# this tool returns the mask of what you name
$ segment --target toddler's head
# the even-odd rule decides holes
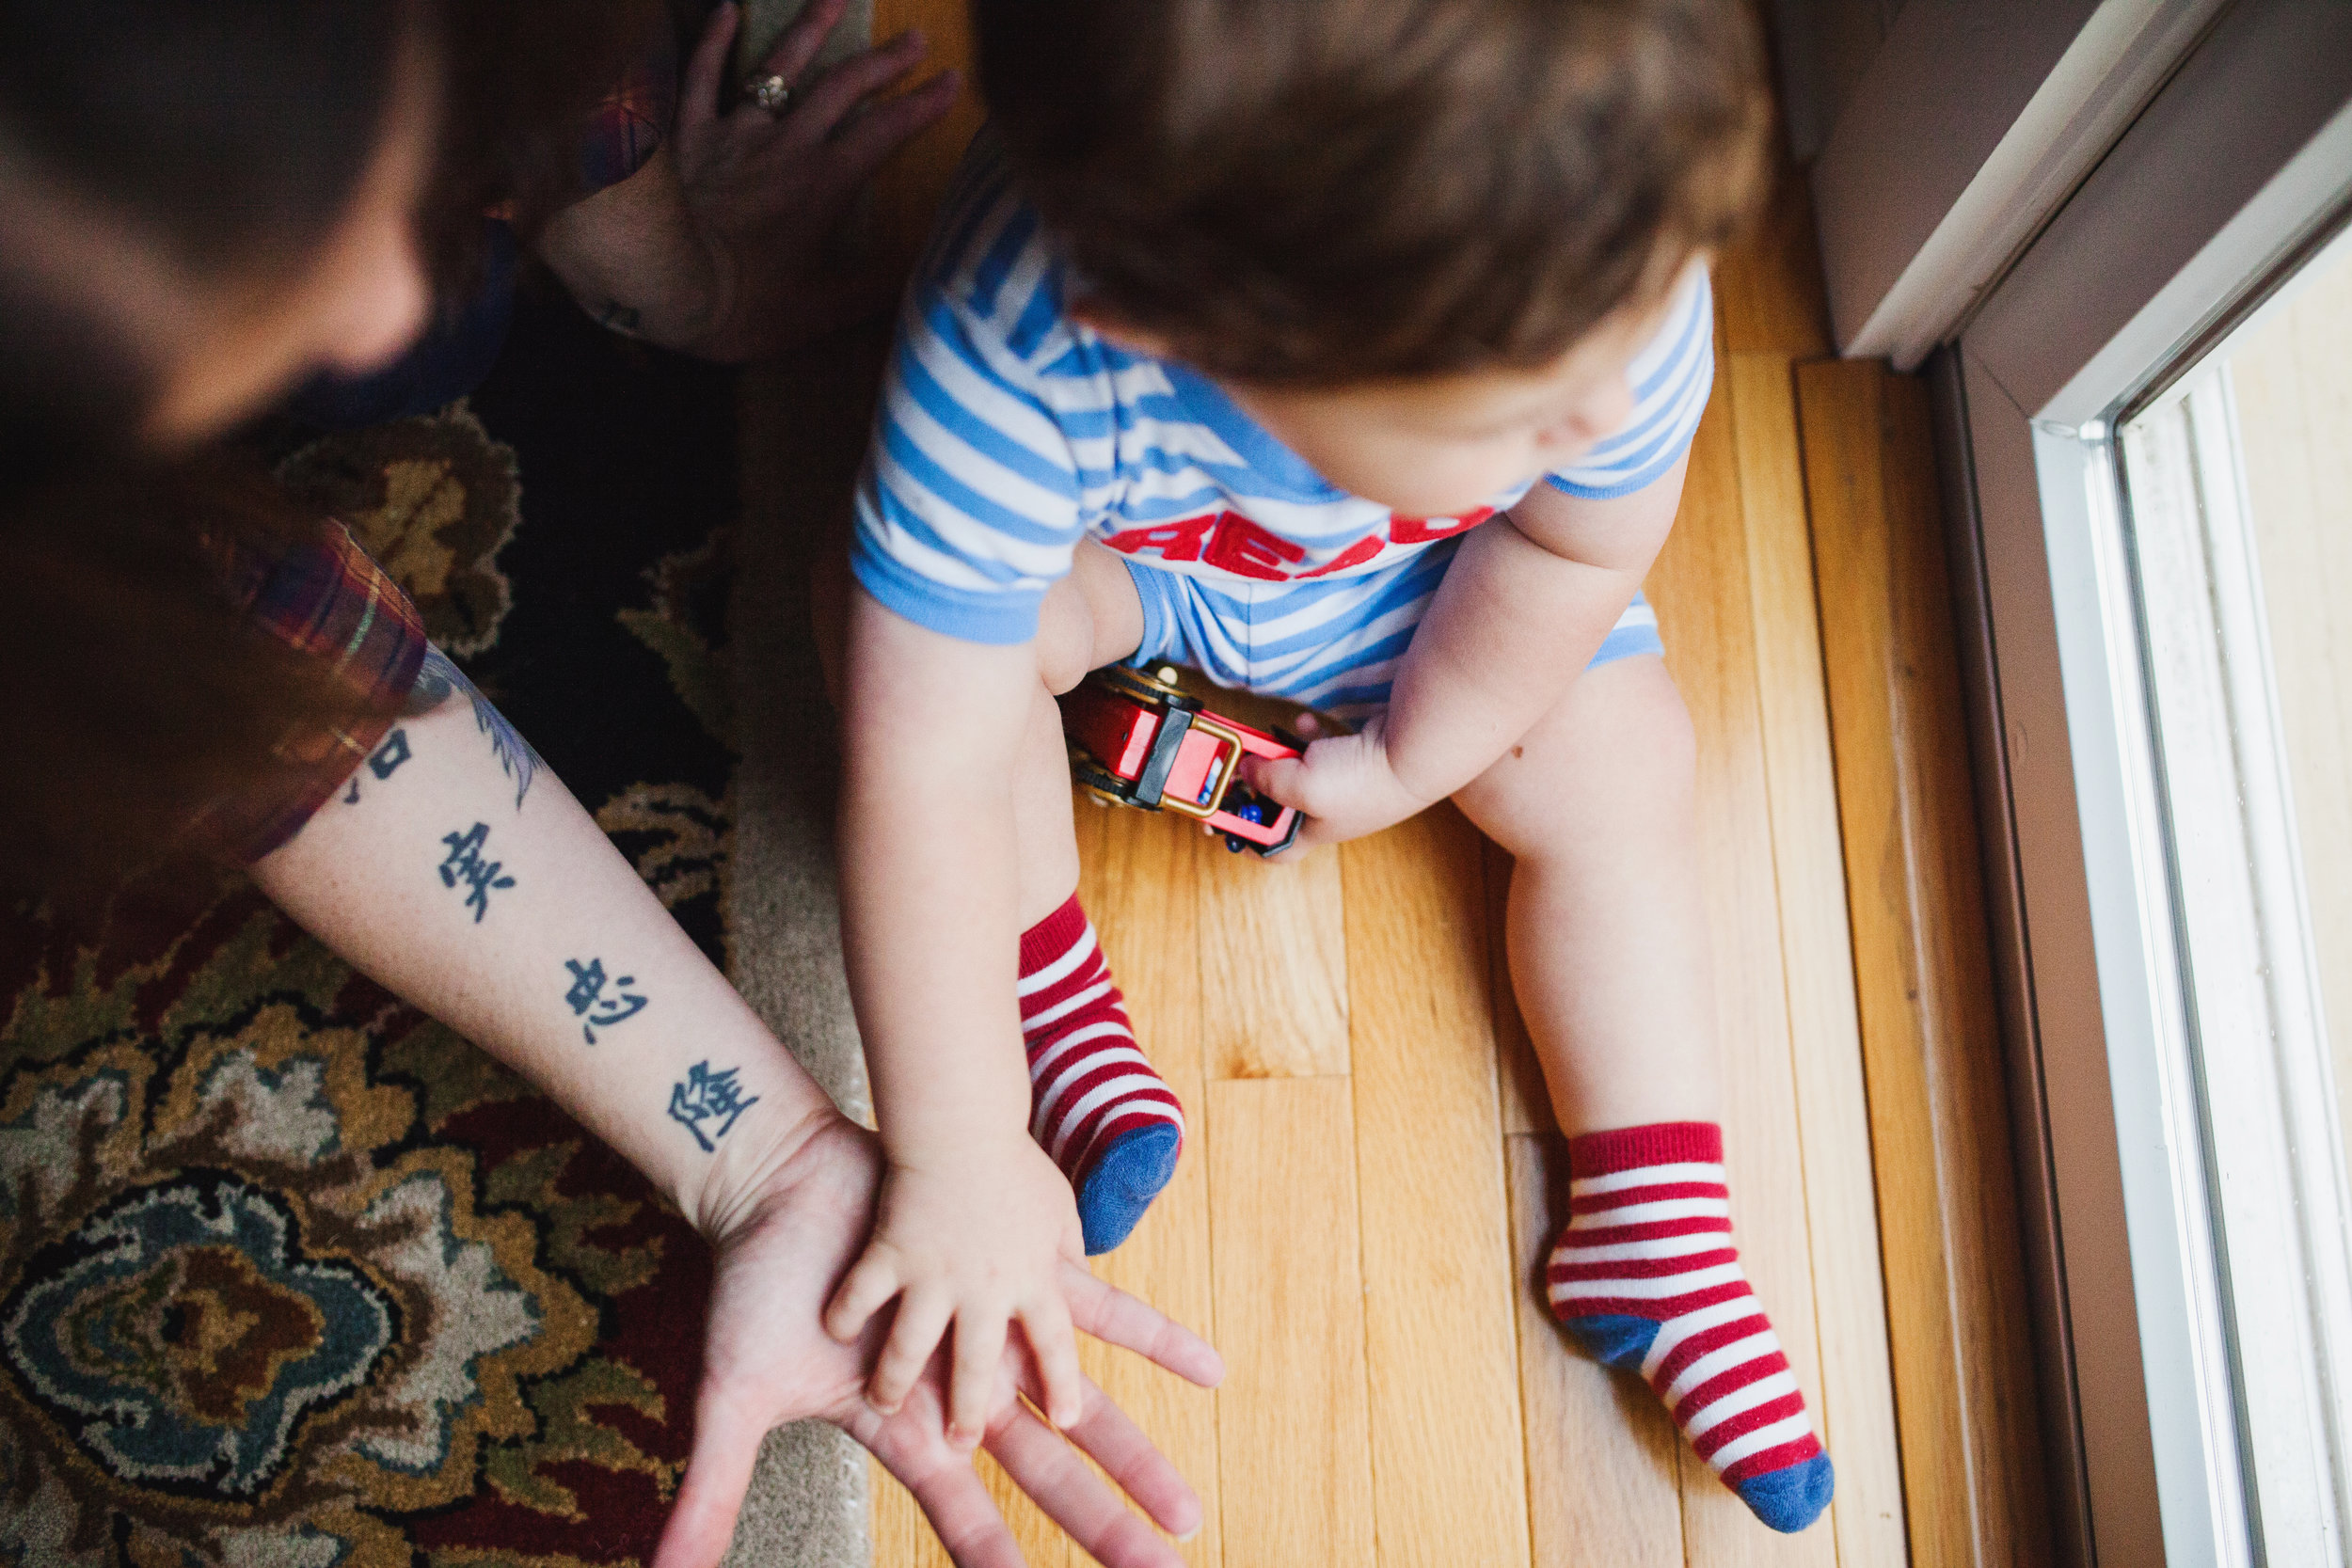
[[[1566,461],[1622,422],[1630,403],[1624,372],[1692,266],[1740,227],[1765,183],[1768,101],[1749,0],[976,0],[981,81],[1016,176],[1069,253],[1088,293],[1073,307],[1107,337],[1197,366],[1335,483],[1410,514],[1444,515]]]

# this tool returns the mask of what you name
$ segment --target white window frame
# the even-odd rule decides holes
[[[2296,1112],[2280,1074],[2249,1074],[2208,1103],[2194,1003],[2181,989],[2180,912],[2165,824],[2113,430],[2239,322],[2254,297],[2309,256],[2352,202],[2352,7],[2342,0],[2237,0],[1980,304],[1949,353],[1943,378],[1976,531],[1974,556],[1989,659],[1989,801],[1997,881],[2014,886],[2023,1041],[2012,1041],[2012,1068],[2043,1125],[2021,1129],[2031,1163],[2042,1162],[2054,1227],[2059,1414],[2074,1443],[2074,1463],[2086,1555],[2110,1565],[2343,1562],[2342,1499],[2324,1484],[2291,1497],[2277,1479],[2281,1449],[2333,1450],[2332,1402],[2312,1401],[2303,1429],[2240,1386],[2236,1331],[2277,1326],[2236,1323],[2222,1283],[2231,1242],[2253,1245],[2243,1218],[2259,1194],[2293,1190],[2308,1170],[2209,1168],[2214,1126]]]

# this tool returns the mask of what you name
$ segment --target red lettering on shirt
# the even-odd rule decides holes
[[[1482,507],[1453,519],[1427,519],[1397,515],[1391,517],[1389,533],[1390,541],[1398,544],[1417,544],[1437,540],[1469,531],[1496,515],[1493,507]]]
[[[1323,577],[1350,569],[1375,558],[1385,549],[1387,542],[1376,534],[1361,537],[1322,566],[1296,575],[1296,580],[1305,580]]]
[[[1228,511],[1219,515],[1215,531],[1200,558],[1204,562],[1239,576],[1261,580],[1281,581],[1290,579],[1283,566],[1305,558],[1306,547],[1268,531],[1238,513]]]
[[[1375,533],[1360,536],[1322,565],[1295,575],[1286,568],[1307,557],[1308,547],[1274,532],[1237,512],[1228,511],[1120,531],[1101,540],[1110,548],[1132,556],[1150,551],[1168,562],[1199,562],[1243,578],[1267,581],[1309,580],[1350,570],[1376,558],[1391,545],[1419,545],[1463,533],[1495,515],[1494,508],[1479,508],[1459,517],[1434,519],[1392,515],[1386,539]]]
[[[1200,559],[1202,543],[1212,526],[1220,520],[1216,515],[1204,515],[1123,531],[1105,537],[1102,542],[1110,548],[1133,555],[1148,549],[1157,551],[1162,561],[1189,562]]]

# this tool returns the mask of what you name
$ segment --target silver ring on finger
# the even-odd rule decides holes
[[[751,98],[758,107],[772,116],[781,116],[788,105],[795,90],[782,74],[770,73],[754,79],[749,85]]]

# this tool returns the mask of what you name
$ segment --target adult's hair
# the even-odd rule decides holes
[[[1261,384],[1315,385],[1547,363],[1620,307],[1657,296],[1692,253],[1723,245],[1746,220],[1763,187],[1769,115],[1760,40],[1748,0],[975,0],[979,77],[1013,171],[1099,305],[1206,371]]]
[[[0,0],[0,889],[95,888],[164,848],[195,808],[266,770],[272,747],[296,727],[343,721],[358,700],[278,642],[240,624],[215,573],[226,552],[290,546],[314,535],[320,520],[294,505],[249,459],[223,451],[162,461],[139,447],[157,376],[144,346],[88,290],[35,253],[42,224],[100,222],[160,275],[184,282],[194,309],[210,287],[298,275],[350,212],[405,92],[429,93],[439,121],[433,179],[418,222],[440,284],[462,294],[487,203],[521,193],[535,213],[559,203],[569,166],[553,151],[644,38],[647,5],[577,7],[529,0]]]

